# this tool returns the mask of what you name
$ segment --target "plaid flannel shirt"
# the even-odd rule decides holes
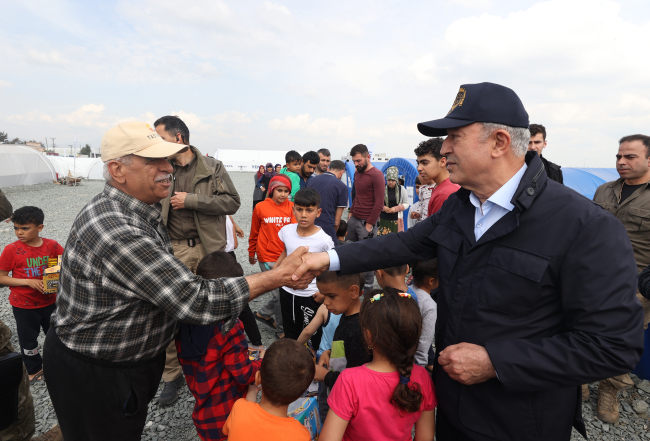
[[[261,360],[250,361],[248,354],[248,345],[244,335],[244,329],[240,320],[225,336],[219,323],[214,329],[214,334],[208,345],[206,353],[199,362],[179,358],[187,384],[196,401],[192,416],[198,434],[202,440],[223,440],[228,438],[223,435],[222,430],[236,400],[245,396],[249,385],[254,382],[255,375],[261,366]],[[181,340],[176,338],[177,353],[181,354]]]
[[[175,258],[166,228],[162,222],[160,204],[148,205],[107,184],[104,191],[91,200],[75,218],[63,257],[57,308],[51,317],[51,323],[61,341],[69,348],[87,356],[114,362],[133,362],[152,358],[163,351],[174,337],[177,320],[193,324],[208,324],[226,320],[224,332],[230,330],[249,298],[249,289],[245,278],[207,280],[195,275],[181,262]]]

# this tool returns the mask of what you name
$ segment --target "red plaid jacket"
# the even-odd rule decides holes
[[[245,338],[243,324],[238,319],[236,325],[224,336],[221,332],[222,322],[215,326],[213,335],[209,342],[206,354],[199,361],[195,361],[179,358],[187,384],[196,401],[192,416],[198,434],[202,440],[223,440],[227,438],[221,431],[236,400],[245,396],[249,384],[253,384],[255,375],[261,365],[261,360],[251,361],[248,356],[248,345]],[[177,337],[176,342],[177,352],[181,353],[181,341]]]

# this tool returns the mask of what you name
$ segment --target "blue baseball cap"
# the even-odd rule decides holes
[[[521,101],[514,91],[506,87],[493,83],[485,82],[483,83],[462,85],[447,116],[441,119],[419,123],[417,127],[423,135],[433,137],[447,135],[447,129],[465,126],[476,122],[480,122],[501,124],[513,127],[529,127],[529,117]]]

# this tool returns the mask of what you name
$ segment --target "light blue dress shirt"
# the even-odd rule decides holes
[[[523,167],[508,181],[500,188],[481,205],[479,198],[472,192],[470,193],[469,200],[475,207],[475,216],[474,231],[476,241],[499,220],[514,208],[511,201],[527,168],[527,164],[524,163]]]
[[[482,204],[476,195],[471,191],[469,200],[475,207],[475,216],[474,231],[476,241],[500,219],[514,208],[511,201],[516,191],[527,168],[525,163],[517,173]],[[330,261],[329,271],[336,271],[340,270],[340,261],[335,249],[328,250]]]

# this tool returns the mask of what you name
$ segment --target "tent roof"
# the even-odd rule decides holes
[[[40,153],[36,150],[22,145],[6,144],[0,144],[0,161],[3,165],[0,169],[0,187],[8,187],[22,185],[28,185],[51,182],[56,179],[54,169],[46,156]]]

